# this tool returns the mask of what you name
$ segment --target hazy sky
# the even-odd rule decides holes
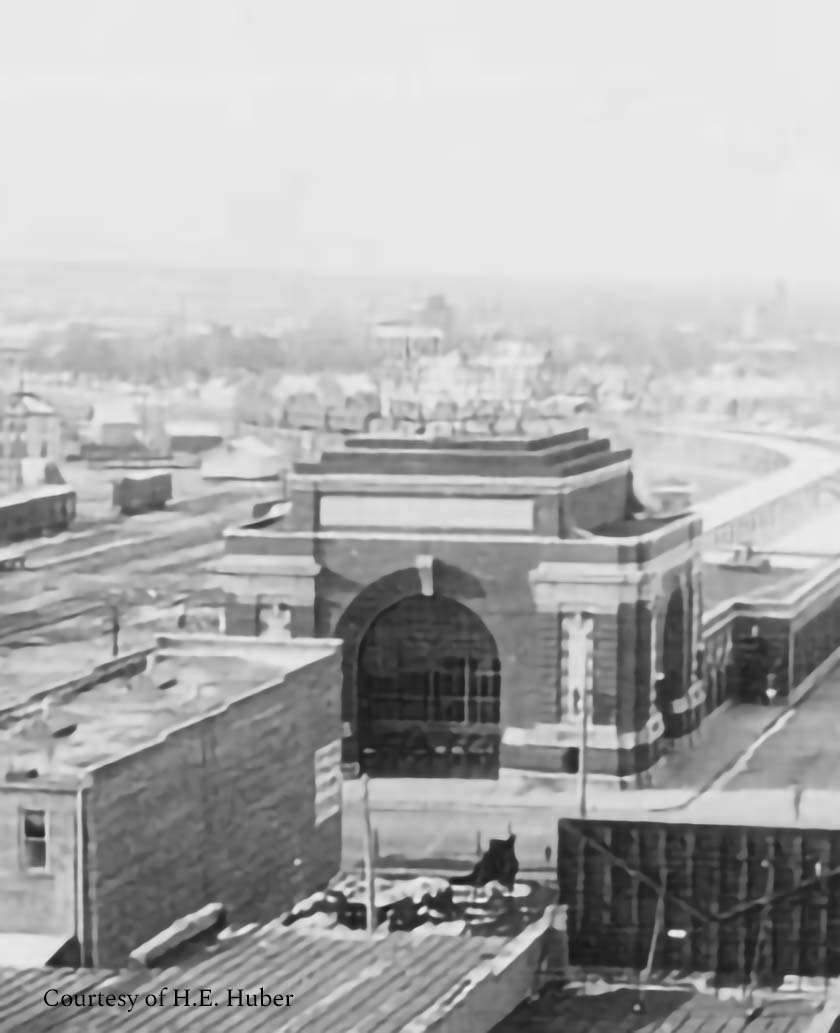
[[[505,275],[732,274],[840,279],[840,7],[835,0],[172,0],[0,0],[0,259],[107,259],[308,269]]]

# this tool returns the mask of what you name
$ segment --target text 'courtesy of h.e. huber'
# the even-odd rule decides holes
[[[208,988],[177,988],[163,987],[158,990],[143,994],[124,992],[87,992],[63,993],[57,989],[48,989],[44,995],[44,1004],[49,1008],[81,1009],[86,1008],[106,1008],[124,1010],[129,1013],[140,1008],[183,1007],[234,1007],[283,1008],[291,1006],[295,995],[271,992],[264,988],[246,990],[229,988],[220,991]]]

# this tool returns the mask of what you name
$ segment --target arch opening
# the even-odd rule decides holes
[[[670,699],[680,698],[685,692],[686,645],[685,640],[685,611],[682,591],[678,588],[672,592],[666,609],[663,650],[663,672],[665,676],[665,689]]]
[[[429,777],[492,778],[498,775],[500,731],[501,667],[496,642],[484,623],[472,610],[447,596],[412,595],[383,610],[372,622],[360,642],[357,664],[359,755],[361,770],[372,777]]]

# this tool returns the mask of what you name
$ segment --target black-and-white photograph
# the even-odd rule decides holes
[[[815,0],[0,0],[0,1033],[230,1033],[840,1033],[840,25],[840,6]]]

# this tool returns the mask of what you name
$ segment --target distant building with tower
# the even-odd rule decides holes
[[[17,489],[23,482],[22,464],[27,460],[35,459],[48,462],[59,462],[62,458],[62,430],[60,417],[51,405],[32,392],[17,390],[0,402],[0,478],[8,488]]]
[[[442,295],[432,295],[422,301],[410,305],[404,315],[398,318],[376,320],[371,329],[373,342],[379,356],[387,360],[408,364],[419,358],[442,355],[451,341],[454,322],[454,311]]]

